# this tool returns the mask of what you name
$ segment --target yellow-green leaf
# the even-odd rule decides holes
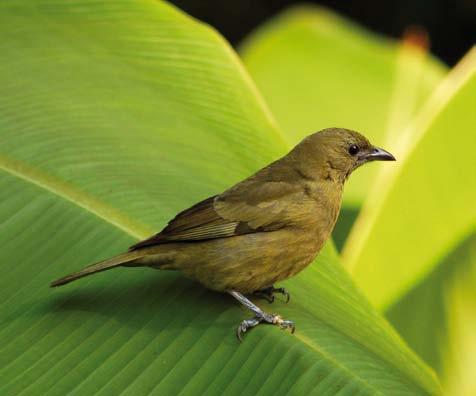
[[[387,310],[386,315],[399,332],[417,353],[431,366],[435,369],[442,381],[445,395],[457,396],[474,394],[476,390],[476,384],[474,374],[474,367],[476,363],[476,324],[475,320],[476,298],[476,234],[473,234],[452,252],[427,276]]]
[[[413,137],[408,143],[409,148],[406,156],[400,157],[397,167],[385,169],[378,180],[355,226],[345,247],[344,257],[355,279],[373,303],[382,309],[391,305],[428,274],[457,245],[474,231],[476,223],[476,208],[474,201],[476,190],[476,157],[473,152],[476,142],[476,61],[476,51],[472,50],[439,87],[407,134]]]

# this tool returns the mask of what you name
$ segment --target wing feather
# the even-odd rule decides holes
[[[239,224],[239,221],[230,221],[225,219],[218,215],[214,208],[214,201],[217,196],[213,196],[200,202],[188,209],[187,209],[175,216],[161,232],[153,236],[130,247],[130,250],[135,250],[141,248],[170,242],[185,241],[194,241],[226,237],[236,235],[235,230]]]
[[[269,168],[264,168],[256,174],[241,182],[219,195],[210,197],[185,210],[172,219],[161,232],[147,239],[132,246],[130,250],[171,242],[190,242],[210,239],[230,237],[249,233],[273,231],[292,224],[296,207],[305,204],[306,196],[296,183],[270,179]],[[291,199],[282,199],[286,197]]]

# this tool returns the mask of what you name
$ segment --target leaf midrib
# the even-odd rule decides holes
[[[0,168],[12,175],[39,187],[79,207],[137,239],[144,239],[155,232],[142,223],[135,221],[119,210],[97,199],[67,183],[58,179],[53,176],[20,161],[8,157],[4,155],[0,155]]]

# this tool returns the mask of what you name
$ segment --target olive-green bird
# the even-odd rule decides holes
[[[243,333],[262,322],[274,324],[294,331],[294,323],[277,315],[266,313],[243,295],[254,294],[267,298],[272,303],[275,292],[290,296],[285,289],[274,287],[275,283],[293,276],[302,270],[312,262],[330,235],[337,219],[340,209],[344,183],[354,169],[365,163],[376,160],[391,161],[396,160],[389,152],[371,145],[365,137],[354,131],[338,128],[329,128],[308,136],[286,155],[220,194],[204,200],[178,214],[161,232],[129,248],[128,252],[89,266],[80,271],[52,282],[51,286],[59,286],[91,274],[117,267],[147,266],[158,269],[178,270],[212,290],[229,293],[254,313],[253,318],[243,321],[237,329],[237,336],[241,340]]]

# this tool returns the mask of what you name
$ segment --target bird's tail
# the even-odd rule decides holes
[[[54,281],[50,284],[50,287],[55,287],[63,285],[86,276],[91,275],[96,273],[114,268],[125,264],[130,263],[145,255],[139,251],[131,251],[125,253],[88,266],[78,272],[73,273],[61,278]]]

